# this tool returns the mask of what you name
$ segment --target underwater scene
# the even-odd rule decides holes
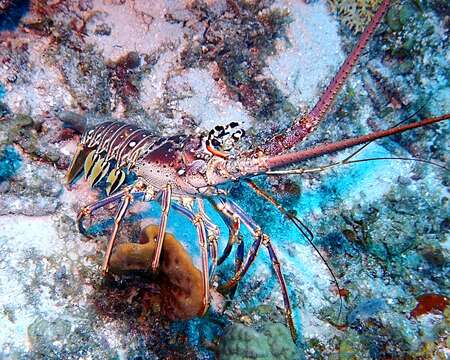
[[[286,359],[450,359],[450,244],[449,233],[450,3],[445,0],[308,0],[0,0],[0,360],[7,359]]]

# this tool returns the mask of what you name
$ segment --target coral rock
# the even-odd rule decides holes
[[[233,324],[226,330],[220,342],[219,348],[220,358],[224,360],[239,359],[273,359],[288,360],[295,359],[299,357],[297,353],[295,345],[291,339],[288,328],[281,324],[268,322],[264,326],[261,333],[256,331],[250,327],[245,326],[241,324]]]

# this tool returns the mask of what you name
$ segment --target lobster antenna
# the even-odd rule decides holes
[[[276,135],[262,146],[264,151],[267,155],[274,155],[289,149],[297,144],[316,128],[334,102],[335,98],[350,75],[366,46],[372,37],[388,8],[390,3],[390,0],[383,0],[366,29],[361,35],[350,54],[347,57],[330,83],[325,90],[323,94],[309,113],[293,123],[288,133]]]
[[[289,212],[272,196],[262,189],[257,186],[252,180],[248,179],[242,179],[246,184],[259,195],[263,198],[268,201],[272,204],[284,215],[288,218],[301,233],[319,256],[329,271],[332,277],[337,289],[340,302],[338,315],[337,320],[339,321],[341,314],[343,306],[342,293],[339,283],[331,267],[326,260],[317,247],[313,242],[314,236],[311,230],[296,216]]]
[[[377,139],[372,139],[374,140],[369,141],[362,146],[354,152],[342,160],[338,162],[331,163],[326,165],[319,166],[315,168],[303,168],[287,170],[275,171],[270,171],[265,174],[268,175],[275,175],[302,174],[322,171],[327,169],[333,167],[340,165],[346,165],[354,163],[359,163],[368,161],[385,160],[394,160],[411,161],[415,161],[425,163],[434,166],[438,167],[446,171],[450,169],[442,165],[433,161],[419,158],[393,157],[377,157],[354,160],[349,160],[362,151],[366,147]],[[426,102],[419,108],[413,113],[390,128],[391,129],[395,128],[416,116],[419,112],[423,110],[427,102]]]
[[[316,147],[291,153],[272,156],[267,159],[265,167],[270,169],[284,166],[323,155],[339,151],[351,147],[359,145],[378,139],[401,133],[406,131],[440,122],[445,120],[450,119],[450,113],[438,117],[428,118],[421,121],[415,122],[397,127],[392,128],[385,130],[377,131],[373,133],[352,138],[345,139],[334,143],[323,144]]]
[[[286,170],[279,170],[269,171],[264,174],[267,175],[273,176],[280,175],[293,175],[295,174],[300,175],[308,173],[318,172],[326,170],[330,168],[342,165],[346,165],[356,163],[381,160],[392,160],[413,161],[425,163],[434,166],[438,167],[446,171],[450,171],[450,169],[440,164],[433,161],[419,158],[393,157],[372,157],[374,158],[369,158],[353,160],[347,160],[347,158],[341,161],[324,165],[314,168],[302,168]]]
[[[413,113],[390,128],[395,128],[416,116],[419,112],[423,110],[428,101],[428,100],[422,104],[419,108],[418,110],[417,110]],[[373,140],[368,142],[362,146],[353,153],[343,160],[345,161],[349,160],[353,157],[360,152],[374,141],[376,140]]]
[[[360,159],[345,161],[342,165],[365,162],[369,161],[386,160],[394,160],[409,161],[413,161],[425,163],[434,166],[438,167],[446,171],[450,171],[450,169],[440,164],[433,161],[419,158],[394,157],[375,157],[371,158]],[[335,165],[340,165],[339,163]]]

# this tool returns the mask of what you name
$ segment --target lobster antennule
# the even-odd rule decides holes
[[[382,138],[394,135],[413,129],[429,125],[450,119],[450,113],[437,117],[429,118],[409,124],[384,130],[374,132],[370,134],[343,140],[333,143],[325,144],[312,148],[296,152],[269,157],[265,160],[264,169],[259,170],[262,172],[272,169],[300,162],[301,161],[317,157],[322,155],[331,153]]]

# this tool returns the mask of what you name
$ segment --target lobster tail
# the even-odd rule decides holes
[[[76,177],[80,174],[83,169],[85,161],[89,154],[92,150],[88,149],[82,144],[78,144],[75,155],[74,155],[71,163],[67,172],[65,179],[66,184],[71,184]]]

